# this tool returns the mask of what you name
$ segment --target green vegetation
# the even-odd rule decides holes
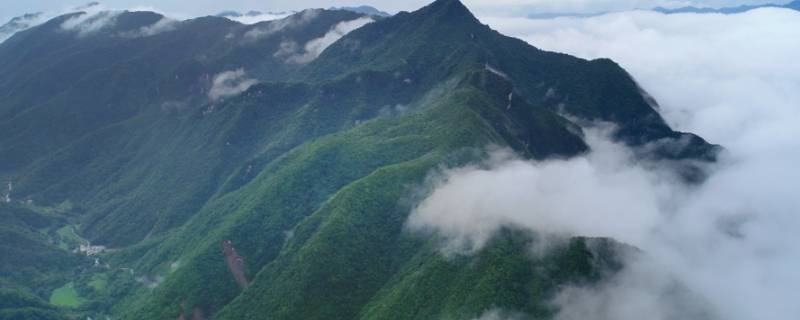
[[[566,239],[564,246],[533,255],[528,251],[536,236],[518,230],[506,229],[475,255],[443,257],[437,236],[406,231],[407,215],[426,190],[426,179],[437,170],[474,163],[485,158],[487,145],[507,146],[528,159],[568,158],[588,151],[579,126],[558,114],[562,110],[587,119],[613,122],[621,128],[617,138],[632,145],[690,137],[687,149],[655,152],[655,157],[713,159],[716,148],[693,136],[672,131],[650,105],[633,80],[619,66],[607,60],[589,61],[542,51],[483,26],[457,0],[441,0],[414,13],[405,13],[370,24],[339,40],[309,65],[286,63],[273,54],[288,38],[301,44],[324,35],[333,25],[360,16],[350,11],[321,11],[315,18],[258,41],[245,41],[245,34],[266,24],[247,26],[210,16],[180,23],[175,31],[129,40],[114,33],[149,25],[162,18],[154,13],[122,13],[113,29],[84,40],[59,30],[63,16],[0,44],[0,178],[15,180],[14,197],[34,200],[37,205],[0,204],[0,257],[0,279],[12,305],[0,307],[1,312],[100,318],[107,315],[128,319],[172,319],[197,312],[216,319],[469,319],[495,307],[548,319],[554,312],[548,301],[561,285],[589,285],[622,268],[616,262],[617,250],[631,250],[603,239]],[[240,68],[262,81],[240,95],[212,102],[207,96],[214,74]],[[222,243],[228,239],[244,259],[244,272],[251,284],[244,290],[235,282],[222,253]],[[115,250],[87,258],[69,251],[83,241],[74,233]]]
[[[75,227],[71,225],[67,225],[60,228],[56,231],[55,239],[58,247],[64,250],[72,250],[78,247],[80,245],[85,243],[75,232]]]
[[[96,292],[101,293],[106,289],[108,285],[108,281],[106,276],[102,274],[94,274],[88,284],[88,285],[96,291]]]
[[[84,303],[84,299],[80,297],[77,291],[76,291],[72,282],[70,282],[59,288],[54,290],[50,296],[49,302],[56,306],[69,307],[74,308],[79,306]]]

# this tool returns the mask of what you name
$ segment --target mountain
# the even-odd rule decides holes
[[[652,10],[666,14],[689,13],[709,13],[732,14],[741,13],[762,8],[783,8],[796,10],[800,10],[800,1],[794,1],[790,3],[781,5],[777,4],[749,5],[745,5],[733,7],[714,8],[686,6],[687,7],[673,8],[670,9],[661,7],[657,7]]]
[[[20,31],[25,30],[37,24],[41,23],[43,18],[43,13],[31,13],[16,17],[12,18],[12,19],[0,27],[0,43],[11,37],[14,34]]]
[[[48,303],[52,288],[58,288],[69,281],[75,269],[88,263],[87,258],[72,254],[66,249],[73,239],[67,236],[66,229],[60,229],[66,219],[59,211],[39,210],[16,204],[0,203],[0,217],[4,223],[0,227],[0,254],[4,258],[0,266],[0,319],[67,319],[60,314],[57,307]]]
[[[367,15],[371,16],[382,17],[388,17],[392,15],[390,14],[370,6],[362,5],[363,6],[349,7],[333,7],[328,10],[343,10],[350,11]]]
[[[558,311],[548,302],[561,286],[596,284],[621,269],[618,255],[637,251],[610,239],[573,238],[541,254],[529,255],[531,245],[542,240],[526,232],[508,227],[474,255],[445,256],[438,236],[407,231],[405,223],[430,173],[440,168],[476,163],[487,157],[486,145],[506,146],[527,159],[569,158],[589,151],[581,127],[596,120],[617,125],[615,139],[643,151],[640,156],[681,163],[680,172],[689,182],[703,179],[702,162],[714,161],[719,148],[692,134],[673,131],[658,114],[657,105],[618,64],[606,59],[589,61],[536,48],[484,26],[458,0],[439,0],[417,11],[379,19],[347,10],[306,10],[281,20],[246,25],[215,16],[177,22],[150,12],[75,13],[61,16],[12,37],[0,47],[0,181],[13,181],[9,209],[42,216],[47,223],[14,222],[8,237],[29,244],[13,252],[33,252],[63,262],[31,267],[29,275],[14,275],[15,261],[2,261],[0,278],[15,285],[16,309],[75,317],[142,319],[421,319],[471,319],[495,308],[547,319]],[[88,258],[71,252],[78,243],[101,252]]]

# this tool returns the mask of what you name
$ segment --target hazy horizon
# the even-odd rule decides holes
[[[211,0],[188,1],[184,0],[110,0],[98,2],[109,8],[118,9],[151,9],[182,17],[192,17],[215,14],[226,10],[245,11],[251,10],[276,12],[316,8],[368,5],[387,12],[412,11],[432,1],[428,0],[411,0],[402,2],[381,0],[348,0],[338,1],[304,0],[298,1],[280,0],[267,2],[258,0],[236,0],[223,2]],[[748,4],[752,5],[772,3],[781,4],[791,2],[791,0],[669,0],[603,0],[599,1],[579,0],[558,1],[538,0],[462,0],[468,7],[479,14],[525,15],[536,12],[543,13],[593,13],[605,11],[652,8],[657,6],[672,7],[690,6],[709,7],[728,7]],[[27,2],[15,1],[0,1],[0,17],[6,21],[14,17],[28,13],[60,11],[68,11],[92,1],[66,0],[36,0]]]

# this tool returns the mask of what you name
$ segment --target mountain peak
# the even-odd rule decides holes
[[[429,8],[441,12],[445,12],[453,14],[465,14],[471,16],[473,15],[466,6],[459,0],[437,0],[429,5],[425,10]]]
[[[461,27],[472,25],[480,25],[480,22],[462,2],[458,0],[438,0],[413,13],[425,17],[435,19],[438,23],[454,25]]]

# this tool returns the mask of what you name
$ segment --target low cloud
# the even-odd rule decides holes
[[[319,57],[320,54],[331,45],[349,33],[369,23],[374,22],[373,18],[367,17],[364,17],[353,20],[341,22],[334,26],[322,37],[311,40],[304,45],[301,51],[296,42],[289,40],[282,43],[279,49],[274,56],[285,59],[288,63],[303,64],[308,63]]]
[[[239,70],[226,71],[218,74],[213,77],[212,86],[208,93],[208,97],[213,101],[232,96],[238,95],[245,91],[258,82],[259,81],[247,77],[244,69],[237,69]]]
[[[309,9],[283,19],[271,21],[263,25],[259,25],[248,31],[244,35],[244,42],[254,42],[271,36],[284,29],[301,27],[306,25],[318,17],[322,9]]]
[[[408,224],[412,229],[434,231],[446,238],[445,251],[468,253],[481,249],[502,227],[522,227],[548,236],[565,237],[573,236],[610,237],[629,243],[640,243],[660,221],[658,198],[669,195],[669,186],[660,181],[673,181],[666,175],[652,175],[643,168],[636,165],[634,155],[624,146],[610,141],[608,129],[592,129],[587,132],[587,142],[594,151],[587,156],[570,159],[535,162],[520,159],[509,149],[495,149],[486,162],[477,165],[447,170],[435,179],[434,191],[412,212]]]
[[[79,37],[89,36],[109,27],[113,27],[116,23],[116,19],[123,11],[104,11],[86,10],[88,11],[79,13],[65,21],[60,26],[63,31],[76,32]]]
[[[30,28],[45,22],[51,17],[43,13],[36,13],[34,14],[28,14],[18,17],[16,17],[9,21],[4,20],[0,21],[0,44],[16,33]]]
[[[560,310],[554,320],[613,320],[642,319],[644,315],[653,320],[715,319],[719,316],[707,307],[708,301],[694,294],[678,281],[676,277],[659,265],[655,264],[644,255],[625,257],[627,266],[620,272],[596,286],[567,286],[558,293],[553,302]]]
[[[743,5],[774,3],[786,3],[790,0],[623,0],[561,0],[557,1],[547,0],[465,0],[466,4],[478,12],[509,16],[517,16],[559,14],[595,14],[605,12],[654,8],[659,7],[676,8],[686,6],[709,7],[727,7]]]
[[[166,32],[175,31],[179,24],[179,21],[170,18],[164,17],[158,21],[152,24],[153,25],[144,26],[136,30],[121,33],[120,36],[124,37],[133,38],[149,37],[157,35]]]
[[[283,12],[277,13],[267,12],[269,13],[249,14],[242,15],[236,16],[226,16],[227,19],[245,24],[250,25],[262,22],[283,19],[295,13],[293,12]]]
[[[674,128],[696,133],[727,149],[703,185],[685,185],[662,166],[642,162],[631,156],[635,151],[609,142],[602,131],[588,134],[593,151],[585,157],[560,161],[528,162],[501,150],[483,165],[445,170],[435,182],[433,190],[411,215],[409,228],[438,233],[445,241],[444,250],[477,251],[500,227],[511,226],[549,234],[611,237],[641,248],[648,260],[627,259],[627,269],[597,287],[573,287],[562,290],[553,302],[562,309],[558,319],[639,319],[646,314],[648,319],[800,319],[800,306],[794,300],[796,288],[800,286],[800,251],[795,230],[800,229],[800,198],[795,194],[800,180],[800,125],[800,64],[796,63],[800,45],[800,12],[778,9],[761,9],[734,15],[661,14],[648,12],[623,12],[588,18],[565,18],[538,20],[481,17],[483,21],[504,33],[520,37],[542,49],[563,52],[586,58],[610,57],[625,67],[660,104],[660,111]]]
[[[0,43],[11,37],[16,33],[42,24],[53,18],[66,14],[76,14],[61,24],[61,31],[74,32],[80,37],[88,36],[109,27],[113,27],[116,23],[116,17],[125,12],[139,12],[143,11],[152,12],[167,16],[153,25],[143,27],[137,30],[121,33],[120,36],[133,37],[145,37],[171,30],[180,19],[186,19],[184,15],[172,13],[168,14],[155,7],[149,6],[140,6],[116,8],[97,3],[93,2],[87,5],[76,7],[69,7],[58,10],[49,11],[26,15],[18,18],[15,27],[0,33]]]

